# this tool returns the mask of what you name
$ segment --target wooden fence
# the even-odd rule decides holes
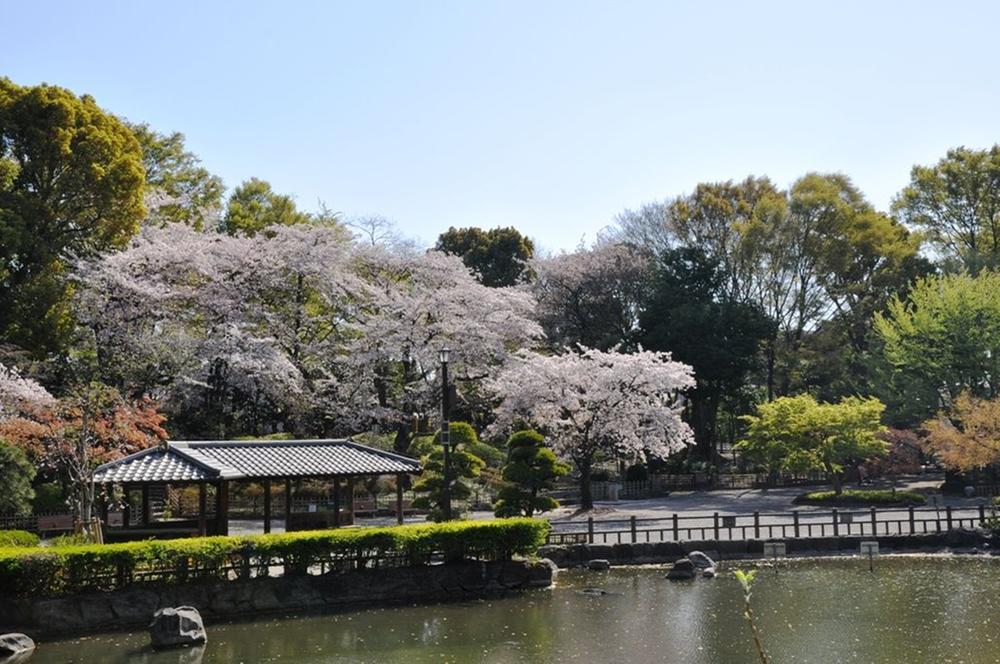
[[[674,514],[669,517],[652,519],[588,519],[584,522],[554,522],[548,538],[548,544],[614,544],[674,541],[743,541],[751,539],[777,539],[848,536],[902,536],[944,532],[964,528],[972,529],[984,524],[988,516],[985,505],[970,508],[934,507],[835,509],[824,511],[801,510],[782,513],[773,513],[689,515]]]

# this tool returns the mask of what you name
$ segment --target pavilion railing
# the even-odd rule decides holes
[[[820,510],[797,510],[779,513],[754,512],[750,514],[731,515],[716,513],[704,515],[676,514],[660,518],[601,519],[589,518],[585,521],[554,521],[548,537],[548,544],[617,544],[695,541],[744,541],[749,540],[857,536],[861,537],[906,536],[940,533],[960,529],[974,529],[984,525],[991,512],[984,504],[972,507],[954,508],[950,506],[935,507],[867,508]]]

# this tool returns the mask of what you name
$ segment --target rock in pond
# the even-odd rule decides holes
[[[692,551],[685,556],[698,568],[700,569],[715,568],[715,561],[705,553],[700,551]]]
[[[602,571],[610,569],[610,562],[606,559],[594,559],[589,561],[587,565],[588,569],[595,571]]]
[[[696,569],[694,564],[689,558],[681,558],[674,563],[671,569],[667,573],[666,578],[670,580],[687,580],[696,578]]]
[[[0,659],[4,662],[16,662],[25,661],[30,654],[35,648],[35,644],[33,640],[25,634],[19,633],[9,633],[0,635]]]
[[[201,616],[196,608],[187,606],[164,608],[157,610],[149,627],[150,638],[153,648],[165,648],[179,646],[185,646],[204,643],[208,640]]]
[[[702,576],[705,578],[714,578],[716,575],[716,570],[714,566],[710,566],[702,570]]]

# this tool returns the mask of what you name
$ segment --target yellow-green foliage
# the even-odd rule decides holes
[[[0,530],[0,548],[15,547],[37,547],[39,543],[39,537],[31,532],[20,530]]]
[[[500,521],[458,522],[391,527],[346,529],[238,537],[211,537],[53,548],[0,548],[0,596],[37,596],[121,588],[141,576],[163,582],[185,582],[194,578],[225,579],[229,574],[220,568],[246,566],[265,573],[270,565],[285,565],[287,571],[301,571],[315,561],[404,559],[410,564],[424,564],[432,553],[443,553],[446,560],[474,559],[501,560],[516,555],[531,555],[545,540],[549,527],[548,522],[531,519],[508,519]]]

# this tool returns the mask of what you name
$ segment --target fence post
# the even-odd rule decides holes
[[[832,518],[833,536],[837,537],[839,534],[838,509],[834,508],[832,511]]]
[[[800,536],[800,531],[799,514],[798,510],[793,510],[792,515],[793,515],[794,533],[794,537],[799,538]]]
[[[981,502],[978,508],[979,512],[979,517],[980,525],[984,525],[986,520],[985,513],[985,505]]]
[[[947,530],[950,531],[953,529],[952,514],[952,508],[949,504],[946,508],[946,520]]]
[[[588,517],[587,523],[588,533],[588,544],[594,544],[594,526],[593,517]]]
[[[679,541],[679,529],[678,516],[675,512],[672,516],[672,520],[673,536],[674,541]]]
[[[631,540],[633,544],[637,542],[637,529],[636,518],[633,514],[630,519]]]
[[[870,509],[871,516],[872,532],[872,537],[877,536],[877,513],[876,509],[873,505]]]
[[[908,513],[910,533],[911,535],[915,534],[915,525],[914,508],[911,504],[908,508]]]
[[[760,525],[759,512],[755,510],[753,514],[754,524],[754,539],[760,539]]]
[[[714,537],[715,541],[719,541],[720,538],[719,517],[718,511],[713,514],[713,527]]]

